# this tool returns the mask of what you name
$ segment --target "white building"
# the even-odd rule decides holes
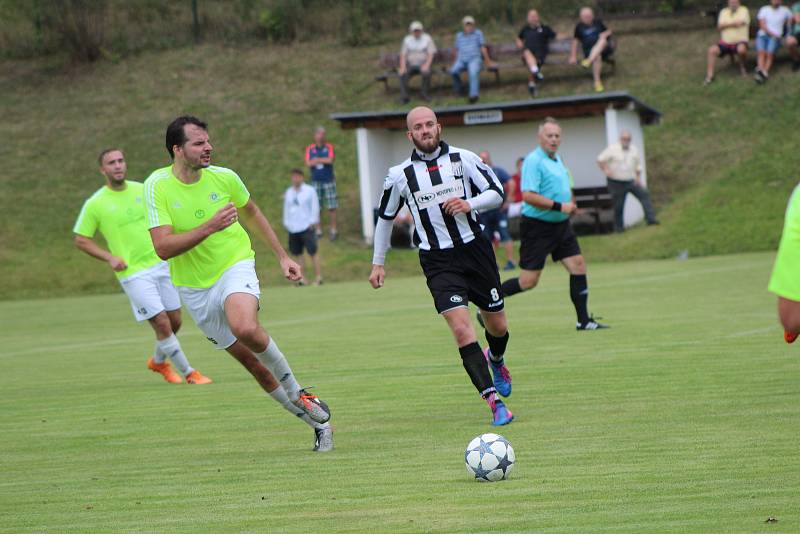
[[[576,188],[606,186],[606,180],[596,163],[596,157],[608,144],[618,141],[620,130],[627,129],[632,132],[633,143],[640,149],[644,162],[646,158],[642,126],[659,122],[660,113],[626,92],[610,92],[601,94],[535,99],[523,101],[460,106],[434,109],[443,128],[443,137],[449,144],[478,152],[485,149],[491,153],[493,162],[513,174],[517,158],[525,156],[537,146],[537,126],[545,116],[557,117],[562,126],[562,142],[560,153],[573,174]],[[363,237],[371,243],[374,230],[374,210],[378,205],[387,169],[410,156],[412,146],[406,137],[405,111],[337,113],[330,117],[341,122],[341,128],[356,130]],[[626,202],[625,217],[626,227],[643,219],[643,212],[638,202],[630,200]],[[643,181],[647,180],[647,164],[643,163]]]

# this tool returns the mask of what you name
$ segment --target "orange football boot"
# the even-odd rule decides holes
[[[186,380],[188,384],[195,384],[199,385],[206,384],[210,384],[214,382],[210,378],[203,375],[197,370],[194,370],[186,376]]]
[[[168,383],[182,383],[181,377],[173,370],[168,362],[157,364],[152,357],[147,360],[147,367],[152,371],[161,374]]]
[[[786,331],[784,333],[784,338],[786,342],[790,344],[794,342],[800,335],[800,333],[793,333]]]

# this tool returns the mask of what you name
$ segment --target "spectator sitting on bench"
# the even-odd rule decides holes
[[[631,193],[639,200],[645,213],[645,217],[648,225],[658,224],[652,205],[649,193],[641,181],[641,160],[637,148],[631,144],[632,138],[631,131],[623,130],[620,135],[620,142],[612,144],[600,153],[597,159],[598,165],[606,176],[608,188],[613,200],[614,220],[614,227],[616,232],[624,232],[624,207],[627,194]]]
[[[720,32],[720,41],[708,49],[707,58],[707,74],[703,85],[708,85],[714,81],[715,62],[717,58],[729,55],[737,58],[742,76],[746,76],[747,72],[745,63],[747,56],[749,37],[750,14],[748,9],[741,5],[741,0],[728,0],[728,7],[722,9],[719,14],[717,27]]]
[[[517,48],[522,50],[522,59],[530,71],[529,76],[528,89],[532,98],[538,95],[537,82],[543,80],[541,69],[545,62],[550,41],[556,38],[556,34],[550,26],[542,25],[538,11],[532,8],[527,15],[527,23],[520,31],[516,40]]]
[[[463,94],[463,86],[460,75],[464,70],[468,70],[469,84],[469,103],[475,103],[479,97],[479,76],[485,61],[486,67],[493,67],[494,63],[489,57],[483,34],[480,29],[476,29],[474,17],[468,15],[463,18],[462,23],[464,28],[462,32],[458,32],[455,38],[456,58],[450,70],[453,80],[454,91],[458,94]]]
[[[422,81],[421,98],[426,101],[430,100],[429,94],[431,79],[431,65],[437,50],[434,42],[430,35],[424,32],[422,23],[414,20],[409,27],[409,35],[405,36],[401,47],[398,72],[400,79],[401,100],[404,104],[410,101],[408,94],[408,83],[411,76],[421,73]]]
[[[592,68],[595,92],[604,92],[604,87],[601,80],[602,61],[613,63],[614,48],[610,40],[612,33],[603,23],[600,19],[596,18],[591,7],[582,7],[579,13],[579,21],[575,27],[569,62],[571,64],[577,64],[577,51],[579,44],[582,48],[584,58],[580,63],[583,68]]]
[[[759,9],[757,17],[760,28],[756,37],[757,61],[757,66],[754,78],[757,83],[762,84],[768,80],[770,70],[774,61],[775,55],[780,46],[783,38],[793,19],[792,12],[786,7],[782,5],[782,0],[770,0],[770,4],[764,6]],[[791,50],[792,55],[795,56],[797,43],[793,38],[789,36],[787,43]]]

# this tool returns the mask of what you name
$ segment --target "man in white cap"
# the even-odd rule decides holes
[[[430,100],[429,94],[431,78],[431,65],[437,50],[434,42],[430,35],[424,32],[423,24],[419,21],[413,21],[409,27],[409,33],[404,39],[401,47],[398,72],[400,76],[401,98],[402,103],[407,103],[411,100],[408,95],[408,82],[411,76],[421,73],[422,79],[421,98],[426,101]]]

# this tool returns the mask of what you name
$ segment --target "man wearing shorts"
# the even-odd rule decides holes
[[[520,31],[516,39],[516,47],[522,50],[522,59],[529,71],[528,89],[531,97],[536,97],[538,93],[537,82],[543,80],[541,69],[545,62],[549,49],[549,43],[557,37],[556,33],[550,26],[542,24],[537,9],[530,9],[527,15],[527,23]]]
[[[491,168],[483,164],[475,153],[450,146],[441,140],[441,127],[433,111],[426,107],[417,107],[408,112],[406,136],[414,147],[409,158],[388,170],[379,207],[379,217],[375,231],[373,264],[369,282],[376,290],[383,286],[385,279],[384,265],[392,229],[392,221],[406,202],[413,216],[419,239],[419,259],[437,311],[447,323],[455,339],[464,368],[477,391],[490,407],[494,427],[511,423],[514,417],[497,394],[508,397],[511,393],[511,377],[503,360],[509,337],[498,270],[491,244],[484,238],[476,213],[499,206],[503,200],[502,189]],[[478,307],[486,326],[487,350],[481,350],[468,310],[469,300]],[[494,375],[494,383],[489,371],[490,366]]]
[[[613,63],[614,48],[611,39],[612,31],[605,26],[603,22],[595,17],[593,9],[589,7],[582,7],[579,13],[579,21],[575,26],[569,62],[571,64],[577,64],[577,50],[580,45],[585,58],[579,63],[584,69],[592,68],[595,92],[601,92],[605,90],[601,79],[602,61]]]
[[[332,431],[328,422],[330,415],[326,405],[300,387],[284,355],[258,321],[260,286],[255,270],[255,256],[248,233],[239,222],[239,218],[271,248],[278,258],[285,278],[296,281],[302,278],[301,270],[283,248],[265,216],[252,199],[240,177],[230,169],[211,165],[212,149],[206,123],[192,116],[177,117],[166,129],[166,148],[173,161],[172,165],[154,171],[145,183],[145,199],[151,237],[158,256],[169,260],[172,277],[184,303],[200,329],[217,348],[226,350],[246,368],[269,394],[290,413],[303,419],[315,432],[315,452],[333,449]]]
[[[520,230],[521,242],[519,263],[521,270],[520,277],[506,280],[502,285],[503,293],[507,298],[537,286],[548,255],[555,261],[561,261],[570,275],[570,296],[577,314],[576,329],[580,331],[609,328],[597,322],[588,312],[588,285],[585,262],[569,218],[576,208],[572,187],[572,176],[558,153],[561,140],[561,129],[556,119],[548,118],[539,126],[538,136],[540,146],[528,155],[523,163],[521,187],[524,201]]]
[[[720,32],[720,38],[717,43],[709,47],[707,55],[707,72],[704,85],[712,84],[714,77],[716,59],[731,56],[737,58],[742,76],[746,75],[746,65],[749,37],[750,14],[748,9],[741,5],[741,0],[729,0],[728,5],[719,12],[717,27]]]
[[[759,9],[757,17],[759,25],[759,29],[756,39],[756,47],[758,56],[756,69],[754,78],[757,83],[762,84],[768,80],[770,70],[774,61],[775,55],[793,18],[792,12],[786,7],[782,5],[782,0],[770,0],[770,4],[764,6]],[[787,40],[787,44],[793,49],[792,55],[796,55],[797,40]]]
[[[321,206],[328,210],[330,227],[329,235],[331,242],[338,238],[337,217],[338,201],[336,184],[333,166],[335,157],[333,144],[326,142],[326,130],[320,125],[316,130],[314,136],[314,143],[307,146],[305,153],[305,164],[310,170],[312,183],[315,188]],[[322,227],[321,222],[317,224],[317,236],[322,237]]]
[[[793,343],[800,334],[800,183],[794,190],[790,198],[785,217],[783,232],[768,289],[778,296],[778,306],[779,318],[784,330],[784,338],[787,343]]]
[[[317,239],[315,228],[319,221],[319,202],[315,189],[304,182],[304,172],[298,168],[291,171],[291,185],[284,194],[283,224],[288,233],[288,243],[289,251],[297,263],[303,266],[303,252],[306,251],[312,260],[316,276],[314,285],[322,285],[321,263],[318,252]],[[301,279],[297,285],[306,285],[305,279]]]
[[[116,275],[131,304],[136,321],[148,321],[154,330],[157,340],[153,357],[148,359],[147,368],[161,374],[168,383],[182,383],[182,378],[170,366],[166,359],[170,359],[189,384],[211,384],[210,379],[191,367],[175,335],[181,326],[181,304],[177,291],[171,282],[169,266],[156,255],[147,231],[142,182],[126,181],[127,167],[123,152],[118,149],[106,149],[99,154],[98,163],[107,183],[95,192],[84,204],[73,229],[75,246],[92,257],[107,262]],[[110,250],[100,247],[93,239],[99,229]]]

